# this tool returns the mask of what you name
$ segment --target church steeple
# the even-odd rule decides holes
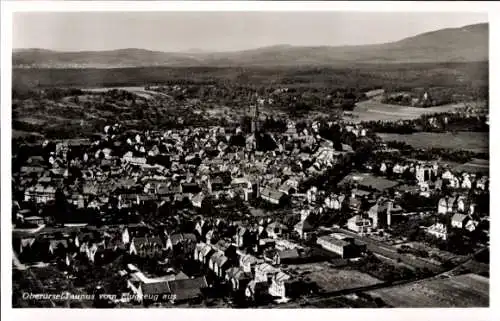
[[[259,115],[260,117],[259,111],[259,107],[258,103],[254,106],[253,110],[251,126],[251,130],[253,134],[255,134],[259,132],[260,130]]]

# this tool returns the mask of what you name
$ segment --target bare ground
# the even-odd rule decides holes
[[[371,296],[379,297],[385,302],[395,307],[410,307],[414,308],[423,307],[489,307],[489,279],[475,274],[464,274],[443,279],[436,278],[406,285],[381,289],[368,292]]]

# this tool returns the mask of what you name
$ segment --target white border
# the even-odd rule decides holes
[[[498,39],[500,24],[494,19],[498,16],[500,5],[490,2],[322,2],[278,2],[228,1],[218,2],[206,1],[190,2],[186,1],[168,2],[155,1],[151,2],[95,1],[78,2],[74,1],[27,1],[9,2],[1,1],[1,38],[2,42],[1,53],[1,146],[1,226],[2,264],[1,283],[2,287],[1,304],[2,320],[29,320],[33,319],[46,320],[78,320],[120,318],[135,319],[145,318],[185,320],[200,319],[210,320],[233,319],[243,319],[254,320],[259,318],[277,320],[325,319],[353,320],[366,319],[397,320],[431,320],[444,318],[456,321],[483,320],[493,320],[498,318],[498,283],[498,257],[493,250],[491,256],[492,276],[490,280],[490,309],[355,309],[347,310],[341,309],[263,310],[207,310],[203,309],[183,310],[176,309],[156,310],[78,310],[40,309],[12,310],[11,305],[12,280],[11,243],[11,182],[10,154],[11,142],[11,63],[12,41],[12,13],[22,11],[354,11],[377,12],[488,12],[490,27],[490,51],[491,139],[491,159],[496,160],[500,155],[493,138],[499,134],[495,125],[499,110],[495,103],[500,102],[498,91],[494,85],[500,82],[494,71],[499,71],[496,57],[500,57],[500,51],[495,40]],[[500,207],[500,202],[494,196],[499,189],[497,178],[497,169],[494,160],[491,165],[491,207],[492,211],[491,242],[494,249],[498,244],[496,209]]]

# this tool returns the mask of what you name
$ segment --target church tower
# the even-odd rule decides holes
[[[252,107],[253,111],[252,113],[251,130],[254,135],[260,131],[260,127],[259,118],[260,114],[259,111],[259,107],[257,103],[256,105]]]

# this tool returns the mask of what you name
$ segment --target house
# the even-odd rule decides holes
[[[479,222],[471,219],[467,220],[467,221],[465,225],[465,229],[469,231],[469,232],[473,232],[477,227],[479,224]]]
[[[53,186],[49,186],[45,187],[39,184],[38,185],[30,187],[25,190],[25,200],[26,202],[33,201],[37,203],[46,203],[50,201],[55,200],[55,195],[56,191],[54,187]]]
[[[314,227],[310,222],[308,218],[305,218],[307,219],[301,221],[294,226],[294,231],[296,231],[302,239],[307,239],[312,232],[314,231]]]
[[[477,180],[476,181],[476,188],[482,190],[486,190],[488,187],[488,178],[487,176],[483,176]]]
[[[449,196],[447,197],[443,197],[439,200],[438,205],[438,212],[439,214],[443,214],[452,213],[454,210],[456,205],[456,201],[457,199],[458,198]]]
[[[127,282],[129,286],[136,295],[135,297],[137,301],[146,305],[152,303],[169,301],[169,298],[171,298],[171,290],[169,284],[169,282],[165,280],[165,281],[154,282],[148,283],[139,283],[138,287],[135,287],[131,281]]]
[[[212,193],[223,190],[225,185],[224,180],[219,176],[215,176],[214,178],[210,178],[208,182],[208,189],[210,193]]]
[[[354,242],[354,238],[344,237],[337,237],[326,235],[318,238],[316,243],[323,248],[338,255],[342,258],[351,258],[356,257],[360,255],[361,250]]]
[[[293,249],[285,249],[287,250],[276,251],[273,257],[273,264],[275,265],[286,264],[290,264],[296,262],[301,259],[301,255],[296,247]]]
[[[273,238],[275,239],[280,237],[288,231],[288,227],[286,225],[276,222],[274,222],[270,224],[265,228],[267,235],[267,237]]]
[[[44,218],[37,216],[27,216],[23,218],[23,221],[26,223],[30,223],[36,225],[43,225],[45,222]]]
[[[345,195],[341,194],[342,195],[331,195],[325,198],[325,206],[330,209],[339,210],[340,210],[345,199]]]
[[[307,190],[307,194],[306,192],[308,202],[311,203],[316,202],[318,191],[317,187],[314,186]]]
[[[161,254],[164,248],[164,244],[162,240],[158,237],[134,237],[131,241],[129,247],[129,254],[133,255],[137,255],[141,257],[153,257],[157,256]]]
[[[242,268],[238,267],[232,267],[227,270],[226,273],[225,277],[226,281],[228,281],[231,286],[232,290],[236,292],[240,291],[245,290],[247,286],[252,279],[252,277],[251,273],[245,272]]]
[[[201,290],[208,287],[205,277],[190,278],[183,278],[171,280],[151,281],[144,282],[144,281],[139,282],[137,288],[132,281],[128,281],[128,285],[136,295],[135,298],[140,302],[147,304],[157,302],[163,302],[180,303],[199,298],[202,295]]]
[[[285,194],[282,192],[269,188],[263,188],[260,192],[260,197],[266,201],[273,204],[278,205],[282,204],[283,203]]]
[[[239,263],[240,267],[242,268],[244,272],[249,273],[254,273],[255,267],[257,264],[262,263],[262,259],[259,259],[254,256],[250,254],[245,254],[240,256]]]
[[[292,185],[286,182],[279,187],[278,191],[283,193],[287,195],[290,195],[295,193],[296,192],[296,188]]]
[[[362,217],[361,215],[355,215],[349,219],[347,225],[348,229],[361,234],[370,232],[372,227],[372,223],[370,219]]]
[[[181,184],[181,189],[182,193],[187,193],[196,194],[200,192],[201,190],[200,186],[197,183],[193,182],[191,183],[185,183]]]
[[[446,226],[442,223],[437,223],[427,228],[427,233],[428,233],[438,238],[445,240],[447,239],[448,233]]]
[[[209,262],[209,267],[214,273],[214,274],[220,278],[224,278],[225,274],[225,272],[228,268],[228,258],[223,254],[225,253],[221,251],[217,251],[210,257]]]
[[[466,197],[462,195],[456,198],[456,210],[461,213],[463,213],[465,212],[466,204],[468,203]]]
[[[258,301],[262,298],[268,295],[268,291],[269,287],[267,281],[263,282],[265,281],[260,282],[255,280],[251,280],[247,286],[245,290],[245,296],[250,299],[254,301]]]
[[[461,188],[466,189],[471,189],[472,187],[472,182],[470,176],[468,174],[464,173],[462,178],[461,187]]]
[[[188,252],[192,252],[196,245],[197,239],[195,234],[191,233],[179,233],[175,234],[172,234],[167,237],[166,246],[166,250],[174,250],[174,248],[180,245],[184,246],[182,247],[187,247],[186,250]]]
[[[451,225],[452,227],[461,229],[465,227],[467,222],[470,218],[466,215],[457,213],[453,215],[451,221]]]
[[[132,152],[128,152],[121,158],[122,163],[136,165],[140,165],[138,166],[144,165],[147,163],[147,159],[144,157],[135,157]]]
[[[195,248],[194,253],[194,260],[201,262],[204,265],[209,263],[210,256],[215,252],[215,251],[211,245],[204,243],[198,243]]]
[[[347,203],[349,208],[350,209],[355,212],[359,212],[361,210],[361,206],[362,204],[361,200],[357,198],[355,194],[353,193],[350,198],[349,198]]]
[[[122,243],[125,244],[129,244],[130,242],[130,235],[128,231],[128,228],[125,228],[122,232],[122,236],[121,237],[122,239]]]
[[[255,273],[254,280],[257,282],[268,282],[269,280],[272,276],[280,271],[279,269],[267,263],[260,263],[262,264],[257,264],[255,267]]]
[[[235,235],[236,246],[241,248],[243,247],[250,246],[254,243],[256,243],[256,239],[255,234],[251,232],[248,228],[240,226],[237,230],[236,237]]]
[[[292,278],[287,274],[286,273],[279,271],[281,272],[276,273],[272,278],[271,284],[269,288],[269,294],[274,297],[278,297],[284,299],[286,298],[287,290],[289,282]]]
[[[13,244],[19,245],[19,252],[20,254],[24,252],[25,251],[29,251],[35,243],[36,241],[37,240],[33,237],[34,238],[21,238],[18,243],[13,240]]]
[[[191,200],[192,205],[195,207],[200,208],[202,207],[202,203],[205,198],[205,195],[202,193],[198,193],[200,194],[195,195]]]
[[[244,201],[248,201],[251,197],[253,193],[253,189],[252,182],[247,178],[241,177],[243,178],[234,178],[231,182],[231,187],[236,190],[240,191]]]
[[[376,204],[371,207],[368,212],[368,216],[371,220],[373,229],[389,227],[391,226],[392,215],[397,214],[402,212],[402,208],[399,206],[393,204],[395,203],[391,200],[383,199],[379,199]]]
[[[437,164],[429,165],[431,164],[420,164],[415,167],[415,172],[416,178],[419,183],[428,182],[437,177],[437,172],[438,168]]]
[[[205,276],[188,279],[177,279],[169,282],[169,286],[171,291],[171,298],[174,303],[180,303],[200,298],[202,295],[202,290],[208,287],[208,285],[205,277]]]
[[[66,253],[68,249],[68,241],[65,239],[52,239],[49,241],[48,248],[48,252],[53,255],[62,253],[66,254]]]

